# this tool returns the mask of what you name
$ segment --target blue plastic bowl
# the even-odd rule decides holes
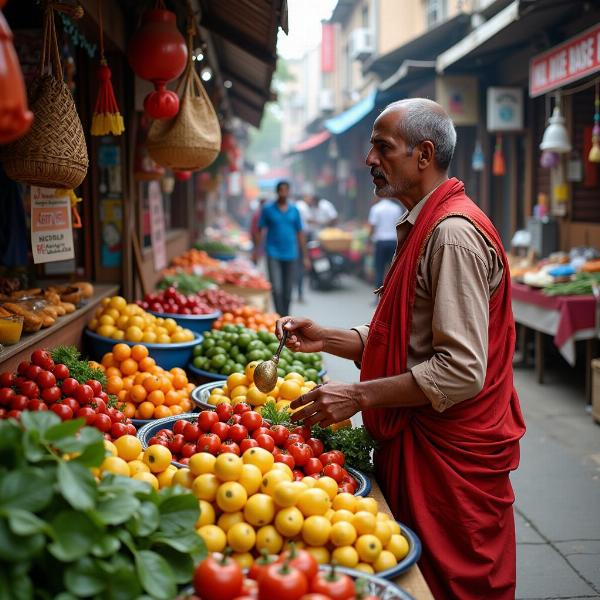
[[[86,328],[84,331],[85,344],[88,355],[94,360],[100,362],[104,354],[112,351],[113,346],[117,343],[124,343],[130,346],[138,344],[146,346],[158,365],[164,369],[168,370],[175,367],[185,368],[191,358],[194,346],[201,342],[203,338],[200,334],[195,333],[195,339],[188,342],[168,344],[162,344],[138,342],[131,342],[124,340],[119,341],[99,335]]]
[[[177,324],[194,332],[199,333],[212,329],[213,323],[222,315],[221,311],[217,311],[203,315],[182,315],[174,313],[165,313],[151,312],[150,313],[157,317],[164,318],[170,318],[176,321]]]

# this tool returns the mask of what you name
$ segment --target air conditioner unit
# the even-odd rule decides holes
[[[334,89],[321,89],[319,97],[319,108],[321,112],[329,111],[333,111],[335,108]]]
[[[352,31],[350,35],[350,44],[349,42],[350,58],[353,60],[358,60],[363,61],[370,57],[374,52],[373,36],[370,30],[366,28],[359,28]]]

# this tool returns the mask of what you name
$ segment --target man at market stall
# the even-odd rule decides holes
[[[323,351],[358,362],[361,368],[360,384],[328,383],[295,400],[291,408],[303,407],[292,417],[309,425],[329,426],[362,411],[364,424],[380,445],[375,457],[376,475],[395,517],[417,531],[424,545],[420,566],[436,599],[514,599],[515,592],[516,555],[512,489],[509,474],[519,463],[519,440],[526,431],[513,381],[512,364],[515,337],[508,265],[501,240],[487,216],[466,196],[462,182],[447,176],[457,137],[453,123],[440,105],[425,99],[408,99],[391,104],[375,119],[367,161],[378,197],[397,198],[409,210],[397,225],[397,251],[379,294],[381,298],[369,325],[345,330],[323,327],[308,319],[287,316],[278,321],[277,332],[289,330],[288,347],[295,351]]]

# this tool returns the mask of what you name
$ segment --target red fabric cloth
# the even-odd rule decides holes
[[[512,282],[512,298],[521,302],[535,305],[548,310],[557,310],[560,314],[559,326],[554,338],[555,345],[560,348],[579,331],[593,329],[595,325],[595,299],[592,295],[576,296],[548,296],[537,290],[532,289],[526,285]]]
[[[488,364],[483,389],[475,398],[461,402],[440,413],[428,406],[414,408],[372,409],[363,412],[364,423],[380,445],[376,458],[377,478],[395,516],[415,530],[424,542],[420,566],[436,599],[479,600],[514,600],[516,573],[514,518],[512,508],[514,497],[508,474],[519,465],[519,439],[524,435],[525,428],[513,382],[512,364],[515,336],[511,305],[509,269],[499,236],[488,218],[464,195],[464,184],[453,178],[439,186],[427,201],[386,277],[382,296],[373,318],[361,366],[361,381],[401,374],[407,371],[407,355],[418,264],[428,238],[440,221],[451,216],[462,216],[470,220],[495,247],[504,264],[504,278],[490,301]]]

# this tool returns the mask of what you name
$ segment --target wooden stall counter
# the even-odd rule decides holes
[[[415,565],[407,571],[396,578],[394,582],[403,589],[410,594],[417,600],[435,600],[418,566],[419,565]],[[392,517],[392,514],[382,493],[376,481],[371,479],[372,489],[370,496],[376,499],[381,508],[381,512],[386,513]]]
[[[40,347],[49,348],[61,345],[73,345],[81,348],[83,330],[101,301],[106,297],[114,296],[119,290],[118,285],[95,284],[93,295],[82,303],[73,313],[61,316],[53,326],[31,334],[24,334],[17,344],[6,346],[0,354],[0,371],[16,371],[18,364],[23,361],[28,360],[33,350]]]

